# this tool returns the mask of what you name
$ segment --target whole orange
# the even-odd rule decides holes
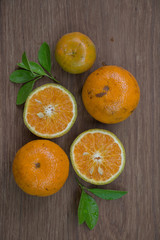
[[[28,143],[21,148],[17,153],[14,159],[13,164],[13,174],[16,182],[19,187],[25,192],[31,195],[42,196],[48,196],[55,193],[61,189],[67,179],[69,172],[69,161],[67,156],[63,150],[56,144],[50,141],[46,140],[35,140]]]
[[[79,32],[73,32],[65,35],[59,40],[56,46],[55,55],[56,60],[63,69],[64,70],[68,72],[73,74],[77,74],[82,73],[88,70],[93,64],[96,58],[96,51],[94,43],[93,43],[89,37]]]
[[[122,121],[129,117],[132,112],[134,111],[138,104],[140,97],[140,90],[137,82],[133,75],[126,70],[120,67],[116,66],[103,66],[90,74],[85,83],[83,87],[82,94],[82,98],[86,109],[91,116],[97,120],[103,123],[109,123],[107,124],[117,123]]]

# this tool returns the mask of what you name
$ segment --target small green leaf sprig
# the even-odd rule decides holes
[[[93,189],[89,189],[84,186],[77,180],[78,183],[82,191],[78,209],[78,220],[79,224],[83,224],[85,222],[90,230],[92,230],[96,225],[98,220],[99,214],[99,209],[97,204],[94,198],[89,195],[86,191],[91,193],[100,198],[107,200],[113,200],[118,199],[125,195],[128,192],[126,191],[111,190],[94,188]]]
[[[15,70],[10,76],[10,81],[16,83],[23,84],[19,90],[17,96],[16,104],[19,105],[23,104],[26,100],[28,96],[31,92],[36,81],[41,78],[45,76],[53,80],[58,83],[60,83],[52,76],[51,71],[51,57],[49,45],[45,42],[40,46],[40,48],[38,52],[38,60],[40,64],[37,63],[32,61],[29,61],[27,57],[25,52],[23,53],[22,58],[22,62],[17,64],[21,69]]]

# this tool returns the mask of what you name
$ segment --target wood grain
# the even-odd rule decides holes
[[[159,156],[160,130],[159,126],[160,116],[160,82],[159,78],[160,74],[160,0],[81,0],[24,0],[0,0],[0,111],[1,115],[0,124],[0,240],[85,240],[96,240],[100,239],[117,240],[160,240],[160,190],[159,186],[160,178],[160,163]],[[17,107],[15,103],[18,86],[9,82],[9,75],[15,68],[16,63],[20,61],[24,49],[31,60],[36,60],[38,49],[43,41],[48,42],[52,49],[53,70],[58,80],[74,94],[78,103],[78,118],[72,130],[64,136],[55,140],[68,154],[71,143],[78,134],[90,128],[103,128],[113,131],[121,140],[125,147],[127,155],[126,167],[122,175],[114,182],[103,188],[128,190],[128,194],[121,199],[113,201],[106,201],[96,198],[100,212],[99,220],[95,229],[91,231],[84,225],[78,226],[77,210],[80,196],[80,191],[75,180],[75,174],[71,166],[69,177],[63,189],[51,197],[43,198],[31,197],[22,192],[15,184],[12,173],[12,164],[15,153],[21,146],[30,141],[37,138],[28,131],[24,125],[22,117],[23,107]],[[124,122],[114,125],[104,125],[91,118],[85,110],[81,98],[81,89],[88,74],[103,64],[121,66],[129,70],[136,78],[141,88],[141,99],[137,110]],[[79,31],[88,35],[95,43],[97,50],[97,59],[93,67],[85,73],[77,76],[68,74],[59,68],[54,58],[54,51],[57,40],[64,34],[73,31]],[[37,82],[37,86],[47,82],[47,78]]]

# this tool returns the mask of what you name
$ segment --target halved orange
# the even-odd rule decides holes
[[[77,115],[77,105],[74,96],[66,89],[60,85],[56,84],[45,84],[40,87],[36,88],[28,97],[25,104],[24,112],[23,116],[25,124],[32,133],[40,137],[45,138],[54,138],[59,137],[63,135],[68,132],[73,125],[76,119]]]
[[[114,134],[109,131],[101,129],[91,129],[80,134],[74,141],[71,146],[70,155],[72,164],[75,171],[79,177],[88,182],[97,185],[102,185],[110,183],[114,180],[120,175],[124,168],[125,164],[125,151],[123,146],[119,139]]]

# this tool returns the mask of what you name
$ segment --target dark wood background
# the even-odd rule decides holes
[[[159,126],[160,116],[160,5],[160,0],[57,0],[0,0],[0,7],[0,131],[0,240],[96,240],[100,239],[117,240],[160,240],[160,151],[159,142],[160,130]],[[75,180],[75,174],[71,165],[69,177],[65,185],[59,192],[52,196],[44,198],[33,197],[25,194],[15,184],[12,173],[12,163],[16,152],[22,145],[38,137],[31,134],[24,125],[22,117],[23,107],[17,107],[15,103],[19,86],[9,82],[9,75],[15,68],[16,63],[20,61],[22,53],[25,49],[30,60],[36,60],[38,49],[44,40],[51,46],[53,65],[52,71],[59,81],[74,94],[78,104],[78,117],[76,123],[69,133],[55,141],[69,154],[69,149],[72,142],[78,134],[85,130],[96,127],[111,130],[120,138],[126,148],[126,165],[123,173],[118,179],[103,188],[128,190],[128,194],[121,199],[113,201],[107,201],[96,198],[100,212],[98,224],[92,232],[84,225],[78,226],[77,210],[80,197],[80,191]],[[141,99],[137,110],[124,122],[114,125],[107,125],[97,122],[85,111],[81,98],[81,89],[88,74],[104,64],[121,66],[127,69],[136,77],[141,89]],[[68,74],[59,67],[54,58],[54,51],[57,40],[64,34],[73,31],[79,31],[87,35],[94,41],[97,51],[97,58],[93,67],[85,73],[77,76]],[[38,81],[36,86],[46,83],[47,79]]]

